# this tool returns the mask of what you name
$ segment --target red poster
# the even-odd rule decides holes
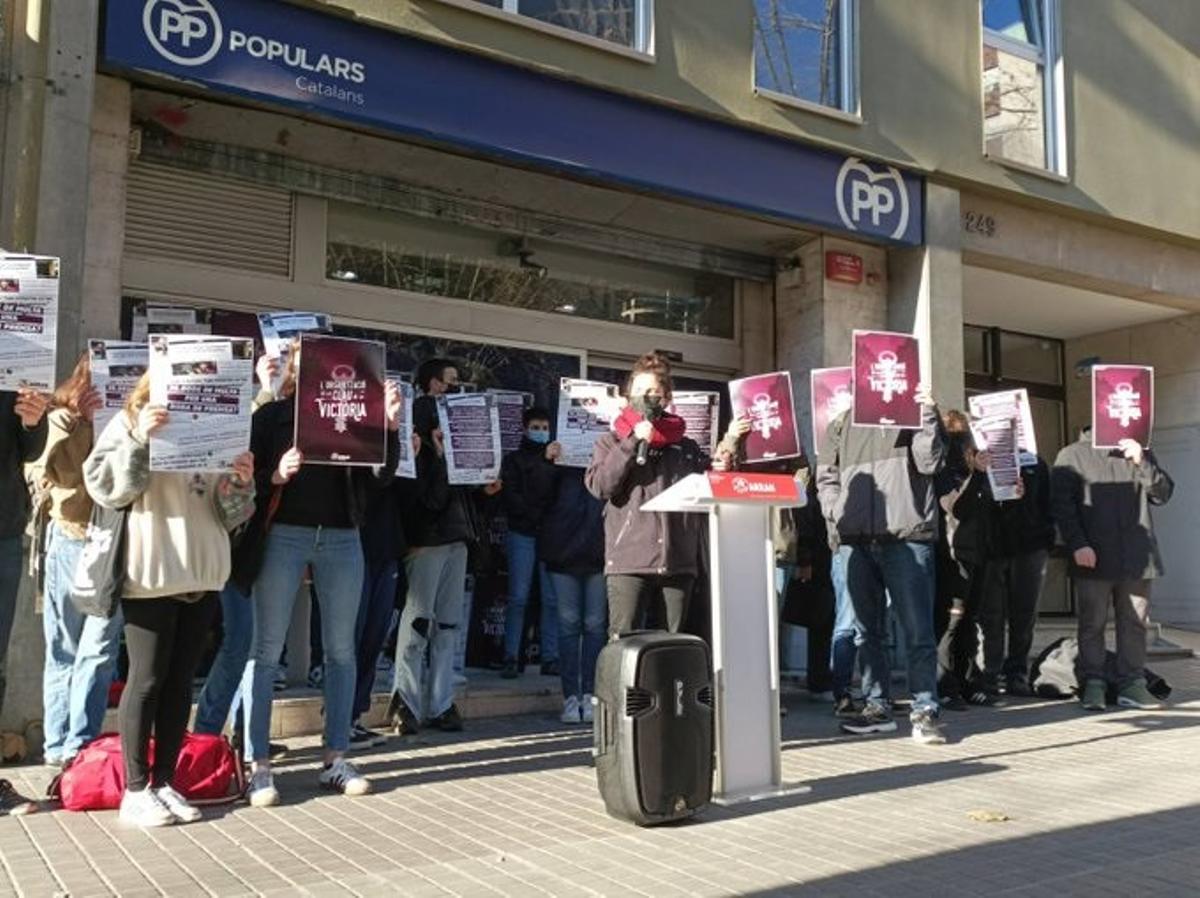
[[[793,458],[803,454],[796,423],[790,371],[753,376],[729,382],[734,417],[746,416],[750,419],[751,429],[745,440],[745,460],[750,463]]]
[[[814,451],[819,453],[830,423],[853,406],[853,367],[846,367],[814,369],[810,372],[811,415],[812,421]]]
[[[343,465],[382,465],[386,452],[386,428],[384,390],[385,372],[385,351],[383,343],[305,333],[302,337],[296,395],[296,422],[295,445],[304,455],[305,463]]]
[[[1092,369],[1092,442],[1095,449],[1117,448],[1120,440],[1133,439],[1144,447],[1149,446],[1153,424],[1154,396],[1154,368],[1145,366],[1125,365],[1095,365]]]
[[[855,330],[853,336],[853,423],[860,426],[893,427],[919,429],[921,425],[921,410],[914,397],[920,374],[920,350],[917,338],[909,334]]]

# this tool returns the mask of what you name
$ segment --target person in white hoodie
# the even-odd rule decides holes
[[[128,681],[120,702],[119,719],[127,787],[119,810],[122,822],[140,826],[158,826],[198,820],[202,815],[173,788],[172,782],[190,711],[193,678],[205,644],[197,635],[207,633],[217,610],[217,594],[229,578],[231,566],[229,532],[250,517],[254,506],[253,456],[247,451],[235,460],[231,474],[160,473],[150,471],[149,436],[168,422],[168,410],[149,404],[149,376],[144,376],[127,401],[125,409],[106,426],[84,466],[84,482],[94,502],[111,510],[128,508],[125,581],[121,603],[129,662]],[[152,730],[155,738],[154,761],[150,764],[149,744]]]

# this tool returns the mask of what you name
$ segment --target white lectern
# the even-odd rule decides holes
[[[807,498],[794,478],[784,475],[715,472],[691,475],[641,507],[646,512],[708,513],[710,521],[710,559],[713,657],[716,724],[716,803],[727,804],[772,797],[805,789],[784,787],[781,770],[780,685],[778,654],[778,615],[775,582],[775,558],[770,531],[770,510],[776,507],[802,507]]]

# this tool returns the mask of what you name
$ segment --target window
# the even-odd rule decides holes
[[[488,230],[333,201],[328,204],[326,277],[349,284],[361,284],[558,315],[628,324],[683,334],[735,338],[735,280],[723,275],[615,256],[540,239],[524,239]]]
[[[856,0],[754,0],[755,54],[755,89],[760,93],[774,98],[834,109],[853,115],[858,114],[855,26]]]
[[[981,0],[983,32],[982,71],[985,150],[989,156],[1065,175],[1062,67],[1058,33],[1057,0]]]
[[[500,12],[519,16],[551,27],[564,29],[594,39],[644,53],[652,53],[653,0],[450,0],[461,5],[486,7]]]

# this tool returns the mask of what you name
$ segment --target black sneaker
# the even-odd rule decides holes
[[[556,659],[542,663],[540,666],[540,672],[542,676],[556,677],[560,675],[559,665]]]
[[[841,728],[844,732],[856,735],[864,735],[880,733],[889,733],[897,730],[897,724],[889,712],[879,705],[869,703],[858,716],[842,723]]]
[[[516,659],[512,658],[507,658],[504,663],[500,673],[501,678],[506,679],[516,679],[519,674],[518,665]]]
[[[845,695],[836,700],[833,713],[836,717],[846,719],[857,717],[861,712],[861,708],[849,695]]]
[[[274,761],[278,760],[285,756],[288,752],[288,746],[282,743],[270,742],[268,748],[268,752],[269,760]]]
[[[387,737],[381,733],[369,729],[357,722],[352,725],[348,747],[350,751],[361,751],[380,746],[386,743]]]
[[[22,816],[37,811],[37,803],[19,793],[9,780],[0,778],[0,816]]]
[[[430,726],[445,732],[458,732],[463,730],[463,722],[460,714],[455,704],[452,704],[445,712],[429,721]]]
[[[411,735],[419,732],[420,727],[416,716],[403,700],[398,692],[394,692],[388,709],[387,718],[396,735]]]
[[[969,706],[968,702],[960,695],[944,696],[939,699],[940,706],[945,709],[952,711],[961,712],[968,710]]]
[[[966,697],[968,704],[984,707],[992,707],[998,704],[999,698],[990,691],[984,688],[974,688]]]

